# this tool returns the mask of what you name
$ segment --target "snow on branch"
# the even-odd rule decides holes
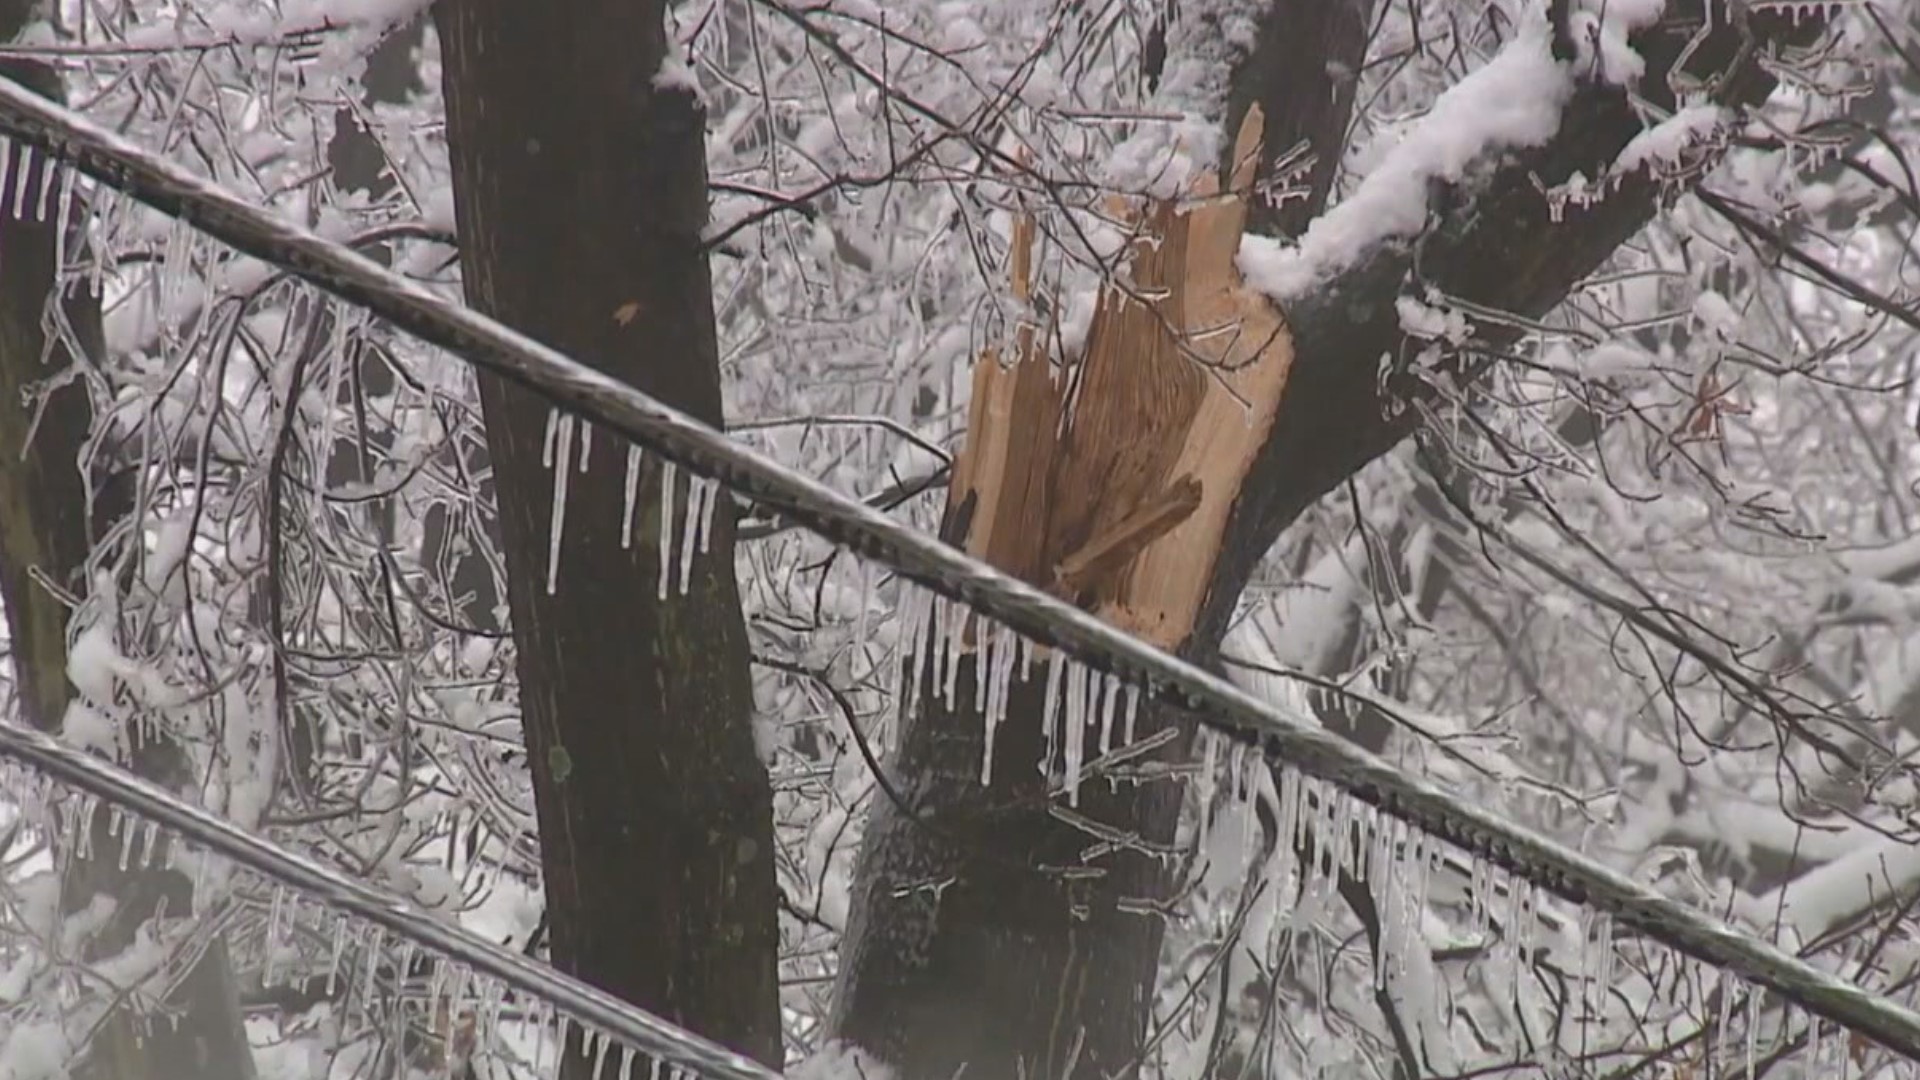
[[[1920,1057],[1920,1013],[1834,976],[1415,776],[1302,719],[1283,714],[1227,682],[804,476],[680,412],[263,208],[255,206],[8,80],[0,80],[0,135],[20,140],[252,256],[282,267],[311,284],[668,457],[949,598],[1193,713],[1201,722],[1258,746],[1276,763],[1334,785],[1356,799],[1684,954],[1776,991],[1788,1001],[1910,1057]],[[205,813],[177,803],[105,765],[11,726],[0,725],[0,750],[165,821],[222,849],[271,857],[272,851]],[[281,855],[275,866],[366,916],[403,924],[452,950],[475,951],[465,937],[350,883],[324,876],[311,864]],[[589,1019],[623,1035],[661,1036],[613,1003],[540,970],[501,964],[501,971],[580,1001]],[[732,1076],[771,1076],[739,1066]]]
[[[1505,151],[1541,146],[1558,133],[1562,111],[1576,89],[1572,69],[1553,57],[1552,32],[1544,12],[1535,7],[1526,17],[1519,32],[1492,60],[1442,93],[1429,112],[1345,200],[1315,220],[1297,245],[1285,246],[1272,238],[1248,237],[1243,242],[1239,264],[1251,285],[1284,304],[1356,265],[1366,253],[1392,241],[1412,239],[1426,228],[1433,188],[1466,180],[1473,168],[1486,166]]]

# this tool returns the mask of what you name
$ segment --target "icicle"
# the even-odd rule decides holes
[[[1066,783],[1069,805],[1077,807],[1081,779],[1080,774],[1084,758],[1084,739],[1087,722],[1087,698],[1090,670],[1081,663],[1069,663],[1066,693],[1066,706],[1063,724]]]
[[[130,868],[135,834],[135,823],[130,815],[117,811],[116,815],[120,842],[118,861],[120,871],[124,873]]]
[[[29,178],[34,168],[36,148],[27,142],[18,145],[18,154],[13,163],[11,202],[11,215],[16,219],[25,219],[25,200],[29,186]]]
[[[1065,653],[1055,648],[1049,656],[1046,688],[1043,703],[1043,728],[1046,739],[1045,755],[1040,763],[1041,775],[1052,778],[1062,742],[1055,721],[1060,709],[1060,699],[1062,691],[1062,676],[1066,661]]]
[[[995,624],[987,639],[987,648],[981,659],[981,667],[991,667],[987,681],[986,700],[984,711],[985,732],[981,782],[983,786],[991,784],[997,731],[1006,716],[1016,655],[1024,639],[1017,638],[1007,626]]]
[[[1374,808],[1365,804],[1356,804],[1354,818],[1354,840],[1352,846],[1356,876],[1384,894],[1384,886],[1388,885],[1386,868],[1383,863],[1379,845],[1380,831]]]
[[[992,628],[983,617],[976,629],[977,648],[974,667],[974,685],[973,706],[985,717],[990,711],[990,704],[987,699],[992,662]]]
[[[1517,952],[1519,882],[1509,877],[1502,911],[1496,913],[1489,902],[1488,924],[1490,932],[1504,922],[1504,927],[1494,951],[1499,960],[1501,976],[1498,981],[1508,987],[1508,1002],[1517,1000],[1518,984],[1523,974],[1519,969]],[[1498,900],[1500,896],[1496,889],[1489,901]]]
[[[659,546],[658,559],[659,571],[657,597],[661,602],[667,599],[672,561],[671,550],[674,491],[676,480],[676,467],[672,461],[663,461],[662,470]]]
[[[1203,835],[1209,832],[1213,816],[1213,804],[1215,800],[1218,740],[1214,731],[1210,727],[1199,733],[1203,748],[1199,796],[1201,821],[1200,831]]]
[[[597,1032],[592,1028],[582,1024],[581,1029],[580,1059],[585,1060],[590,1060],[594,1057],[596,1048]],[[598,1073],[596,1068],[594,1075],[597,1077]]]
[[[158,837],[158,823],[152,820],[148,820],[144,823],[142,838],[141,852],[139,864],[143,869],[151,867]]]
[[[631,1080],[631,1074],[635,1054],[631,1048],[623,1044],[621,1047],[620,1080]]]
[[[1354,853],[1352,841],[1353,813],[1357,802],[1344,792],[1329,788],[1329,796],[1332,800],[1334,810],[1330,841],[1333,845],[1329,862],[1329,877],[1336,877],[1341,874],[1353,872]]]
[[[383,927],[373,926],[371,939],[362,955],[362,977],[361,1000],[363,1004],[373,1001],[376,990],[376,977],[379,958],[382,954],[384,931]]]
[[[570,1044],[571,1029],[576,1025],[570,1014],[555,1008],[556,1048],[556,1062],[565,1062]]]
[[[1760,1020],[1758,1002],[1760,994],[1758,986],[1749,987],[1746,995],[1745,1024],[1746,1029],[1745,1050],[1745,1075],[1749,1077],[1757,1077],[1759,1073],[1756,1068],[1758,1028]]]
[[[190,270],[187,264],[188,247],[187,240],[192,232],[191,227],[176,219],[170,227],[160,270],[159,305],[159,319],[162,329],[170,335],[178,328],[178,301]],[[332,324],[337,335],[342,323],[337,317]]]
[[[1614,962],[1613,935],[1613,922],[1610,914],[1603,912],[1597,914],[1596,942],[1599,964],[1597,983],[1600,1001],[1604,1003],[1611,987]]]
[[[657,1058],[651,1060],[650,1080],[660,1080],[662,1061]]]
[[[587,473],[589,468],[589,460],[592,444],[593,425],[584,419],[579,421],[579,451],[577,468],[579,473],[583,475]]]
[[[436,960],[428,979],[427,999],[428,1015],[436,1014],[446,988],[447,980],[451,974],[449,961]]]
[[[699,550],[703,555],[710,551],[713,532],[713,524],[719,502],[723,494],[722,486],[718,480],[709,479],[706,483],[705,498],[701,506],[699,536]]]
[[[1300,775],[1296,770],[1283,766],[1277,772],[1277,832],[1275,856],[1278,863],[1275,869],[1275,885],[1284,886],[1296,863],[1295,853],[1302,802]]]
[[[1805,1065],[1803,1070],[1804,1076],[1811,1080],[1820,1076],[1819,1068],[1820,1064],[1822,1035],[1822,1019],[1817,1014],[1808,1013],[1808,1023],[1807,1040],[1804,1050]]]
[[[630,549],[642,454],[642,449],[637,445],[630,445],[628,450],[624,494],[624,504],[622,520],[621,543],[623,549]]]
[[[336,919],[327,976],[327,992],[330,998],[334,993],[344,952],[348,928],[348,920],[343,917]]]
[[[688,495],[684,518],[679,561],[679,593],[684,596],[689,591],[699,526],[704,514],[704,507],[714,487],[712,480],[689,473]]]
[[[549,544],[549,561],[546,585],[548,595],[556,594],[558,567],[564,531],[575,424],[575,417],[553,408],[549,414],[545,463],[552,471],[553,489]]]
[[[1378,899],[1377,907],[1381,928],[1379,954],[1374,964],[1374,988],[1378,993],[1387,987],[1390,976],[1397,979],[1399,974],[1397,961],[1404,953],[1402,912],[1406,909],[1407,897],[1401,885],[1405,878],[1397,872],[1400,868],[1397,863],[1393,865],[1376,865],[1370,869],[1369,879],[1373,884],[1373,893]],[[1385,829],[1378,831],[1382,834],[1391,834],[1398,825],[1398,821],[1389,821]],[[1384,859],[1376,858],[1373,862],[1380,864]]]
[[[548,1026],[544,1014],[546,1010],[545,1003],[537,1000],[530,1003],[527,1008],[525,1022],[535,1026],[535,1042],[532,1060],[534,1071],[538,1073],[543,1062],[548,1041]]]
[[[994,625],[982,638],[982,653],[979,664],[987,672],[984,704],[982,710],[984,728],[981,779],[982,786],[991,786],[998,727],[1005,721],[1007,681],[1016,644],[1002,626]]]
[[[1120,689],[1120,680],[1111,674],[1103,674],[1101,683],[1102,697],[1100,708],[1100,754],[1105,755],[1112,751],[1112,736]]]
[[[42,157],[39,188],[36,194],[36,204],[33,218],[35,222],[44,224],[47,220],[47,213],[53,185],[55,169],[57,162],[53,155],[49,154]]]
[[[944,666],[948,657],[947,643],[951,632],[952,607],[946,599],[936,594],[931,601],[931,623],[927,645],[928,661],[928,676],[927,691],[929,700],[938,700],[942,695],[942,689],[945,683]]]
[[[972,616],[971,609],[958,603],[948,603],[949,620],[945,651],[946,670],[943,697],[948,710],[955,709],[958,675],[965,652],[965,640],[968,624]]]
[[[593,1057],[594,1062],[592,1075],[597,1079],[602,1076],[605,1061],[611,1040],[605,1033],[595,1031],[596,1042]]]
[[[908,636],[902,647],[903,669],[908,663],[908,653],[911,657],[909,676],[904,688],[902,703],[902,716],[918,702],[923,682],[927,676],[928,658],[933,648],[931,639],[937,632],[936,622],[939,598],[930,592],[910,585],[912,591],[907,600],[909,628]]]
[[[271,897],[265,934],[265,962],[262,977],[263,985],[273,985],[277,964],[277,956],[279,944],[279,930],[286,893],[282,887],[274,886]]]

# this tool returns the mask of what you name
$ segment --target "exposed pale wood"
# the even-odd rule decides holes
[[[1082,355],[1069,359],[1046,354],[1048,336],[1022,324],[1008,356],[988,348],[976,363],[968,443],[957,462],[948,511],[966,524],[967,550],[1170,648],[1184,639],[1195,623],[1231,505],[1272,425],[1293,355],[1280,312],[1245,287],[1234,264],[1258,155],[1262,115],[1256,107],[1242,124],[1226,194],[1213,176],[1202,177],[1187,200],[1111,210],[1142,225],[1128,264],[1130,285],[1103,288]],[[1011,292],[1023,304],[1031,295],[1033,223],[1020,216],[1012,240]]]

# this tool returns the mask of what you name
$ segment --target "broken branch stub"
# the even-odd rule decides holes
[[[1234,175],[1223,195],[1214,176],[1202,176],[1185,199],[1152,201],[1138,213],[1142,234],[1131,247],[1126,284],[1103,283],[1081,355],[1053,357],[1047,347],[1059,337],[1020,325],[1006,358],[990,346],[976,362],[967,441],[955,464],[947,515],[964,550],[1163,648],[1177,648],[1191,632],[1211,582],[1230,509],[1273,425],[1294,355],[1282,313],[1243,281],[1234,261],[1247,218],[1262,118],[1256,105],[1244,120],[1236,144]],[[1033,220],[1023,215],[1013,223],[1011,288],[1020,301],[1030,298]]]

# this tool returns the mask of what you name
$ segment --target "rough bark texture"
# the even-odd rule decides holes
[[[59,297],[59,313],[89,357],[76,357],[47,321],[56,279],[55,212],[36,220],[44,174],[36,157],[24,176],[26,217],[15,216],[11,197],[0,206],[0,447],[0,580],[20,708],[26,721],[43,730],[58,730],[72,692],[65,673],[67,608],[40,580],[73,589],[99,527],[125,512],[125,506],[89,505],[78,462],[92,419],[85,386],[77,381],[45,394],[39,386],[75,363],[96,363],[104,352],[98,296],[80,290]],[[254,1074],[224,944],[216,940],[166,1003],[178,1019],[141,1020],[123,1006],[96,1033],[75,1075],[92,1080],[167,1080],[184,1075],[220,1080],[249,1080]],[[118,904],[113,920],[85,945],[89,957],[117,956],[164,901],[169,920],[193,913],[192,883],[182,874],[157,868],[122,870],[118,864],[119,842],[106,836],[108,814],[96,818],[92,859],[60,851],[65,867],[62,907],[73,912],[105,892]],[[139,774],[178,790],[191,780],[175,745],[150,739],[135,746],[130,764]],[[63,97],[59,79],[49,67],[22,61],[0,61],[0,74],[55,98]],[[11,40],[24,24],[29,4],[10,0],[0,4],[0,40]],[[15,192],[22,158],[11,144],[0,157],[0,191]],[[81,242],[81,213],[75,211],[73,243]],[[60,181],[55,171],[47,200],[57,197]]]
[[[631,546],[622,544],[627,446],[602,432],[580,469],[583,436],[575,435],[567,502],[557,593],[546,588],[555,473],[544,464],[551,410],[541,398],[484,374],[480,381],[507,561],[521,703],[540,823],[553,962],[565,970],[743,1052],[777,1064],[781,1053],[776,971],[777,932],[770,787],[752,742],[747,644],[734,575],[732,512],[722,499],[707,553],[696,556],[690,589],[659,599],[663,468],[646,458]],[[666,42],[661,2],[453,0],[438,5],[457,214],[467,297],[474,306],[712,424],[722,418],[708,269],[699,238],[706,214],[702,109],[688,93],[654,86]],[[682,474],[671,502],[675,578],[688,490]],[[588,1076],[592,1064],[573,1055],[567,1076]]]
[[[1032,763],[1042,754],[1042,689],[1018,684],[996,743],[993,785],[979,784],[984,727],[970,699],[974,673],[962,670],[955,705],[927,706],[903,725],[894,781],[907,806],[876,806],[862,853],[835,1014],[835,1031],[874,1052],[910,1080],[949,1080],[963,1065],[968,1076],[1114,1076],[1136,1068],[1161,935],[1159,919],[1131,913],[1165,891],[1149,851],[1171,839],[1182,802],[1172,784],[1083,785],[1080,814],[1141,842],[1089,858],[1094,839],[1053,815]],[[1380,251],[1286,314],[1295,357],[1269,435],[1235,488],[1225,530],[1199,559],[1210,565],[1200,617],[1169,643],[1203,664],[1212,661],[1241,591],[1278,534],[1312,503],[1413,431],[1414,413],[1391,405],[1420,387],[1404,377],[1380,386],[1376,358],[1407,352],[1394,302],[1417,266],[1414,252],[1397,246]],[[1552,222],[1536,182],[1555,184],[1579,170],[1596,177],[1643,126],[1620,88],[1586,83],[1548,146],[1506,162],[1491,184],[1477,193],[1439,193],[1456,205],[1419,247],[1420,280],[1488,307],[1541,316],[1651,218],[1661,191],[1641,178],[1597,205]],[[1256,229],[1296,230],[1320,210],[1344,135],[1370,5],[1276,0],[1234,77],[1228,118],[1236,124],[1256,102],[1265,110],[1263,170],[1303,138],[1316,154],[1300,201],[1254,218]],[[1735,105],[1761,102],[1774,87],[1721,11],[1714,32],[1687,60],[1691,74],[1722,74],[1721,99]],[[1641,93],[1668,107],[1665,77],[1700,24],[1700,4],[1675,3],[1665,20],[1635,39],[1652,72]],[[1819,33],[1812,20],[1752,19],[1756,51]],[[945,535],[971,545],[983,501],[966,502],[958,475]],[[1050,380],[1032,379],[1037,402],[1008,401],[1008,415],[1049,413]],[[1149,436],[1114,449],[1137,467],[1165,447]],[[1002,564],[1046,585],[1058,569],[1049,550],[1036,565]],[[1100,878],[1063,874],[1090,866],[1106,871]],[[1138,393],[1122,379],[1110,393]],[[1167,720],[1150,715],[1141,734]],[[1162,752],[1177,757],[1184,738]]]

